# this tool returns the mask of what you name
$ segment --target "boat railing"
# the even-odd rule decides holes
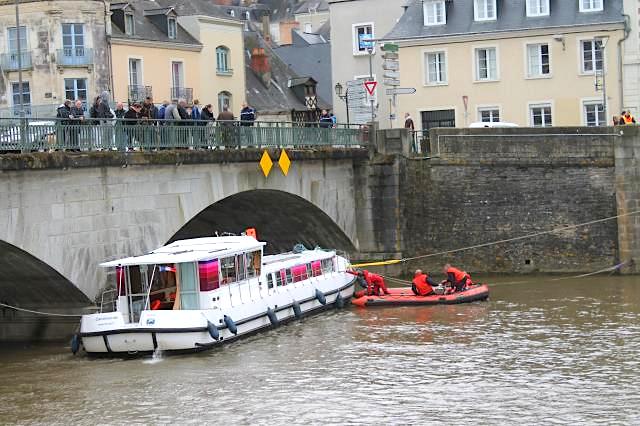
[[[103,292],[101,296],[100,313],[110,312],[114,312],[116,310],[117,294],[117,289],[108,289]],[[105,307],[109,309],[110,310],[105,310]]]

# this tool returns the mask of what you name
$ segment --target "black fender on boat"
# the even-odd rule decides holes
[[[225,315],[224,316],[224,321],[227,327],[232,334],[237,335],[238,332],[237,327],[235,323],[229,316]]]
[[[335,300],[335,305],[337,309],[341,309],[344,307],[345,303],[345,302],[341,294],[339,293],[338,293]]]
[[[297,301],[294,300],[292,304],[293,312],[294,310],[294,315],[296,319],[301,319],[302,317],[302,313],[300,305]]]
[[[209,321],[207,321],[207,329],[210,335],[213,339],[213,340],[218,341],[219,339],[219,331],[217,327],[212,323]]]
[[[274,310],[269,307],[267,310],[267,315],[271,323],[274,327],[279,325],[279,320]]]
[[[78,334],[74,334],[71,339],[70,345],[72,354],[74,355],[79,351],[80,347],[80,336],[79,338]]]
[[[319,303],[323,305],[326,305],[327,301],[326,300],[326,296],[318,289],[316,289],[315,296]]]

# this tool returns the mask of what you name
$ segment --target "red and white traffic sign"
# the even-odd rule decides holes
[[[366,81],[365,83],[364,81],[364,86],[367,92],[370,96],[374,96],[378,82],[377,84],[377,81]]]

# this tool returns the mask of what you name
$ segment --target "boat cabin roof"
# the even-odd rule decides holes
[[[225,257],[235,254],[260,250],[266,243],[258,241],[254,238],[249,236],[226,236],[224,237],[211,237],[182,240],[174,242],[143,255],[124,258],[102,263],[99,266],[104,267],[168,264],[192,262],[201,261]]]
[[[278,271],[278,270],[325,259],[329,259],[336,255],[335,251],[315,250],[307,250],[300,253],[286,253],[264,256],[263,263],[266,273]]]

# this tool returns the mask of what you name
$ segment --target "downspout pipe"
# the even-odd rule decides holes
[[[619,92],[620,106],[619,111],[622,111],[624,107],[624,95],[623,66],[624,68],[623,59],[623,48],[622,44],[629,38],[631,32],[630,25],[630,16],[624,13],[624,37],[617,42],[618,46],[618,80]]]
[[[107,48],[107,55],[108,81],[108,86],[107,90],[110,92],[112,101],[115,101],[115,96],[113,88],[113,79],[112,56],[111,38],[110,21],[110,9],[108,0],[102,0],[104,7],[104,18],[105,32]]]

